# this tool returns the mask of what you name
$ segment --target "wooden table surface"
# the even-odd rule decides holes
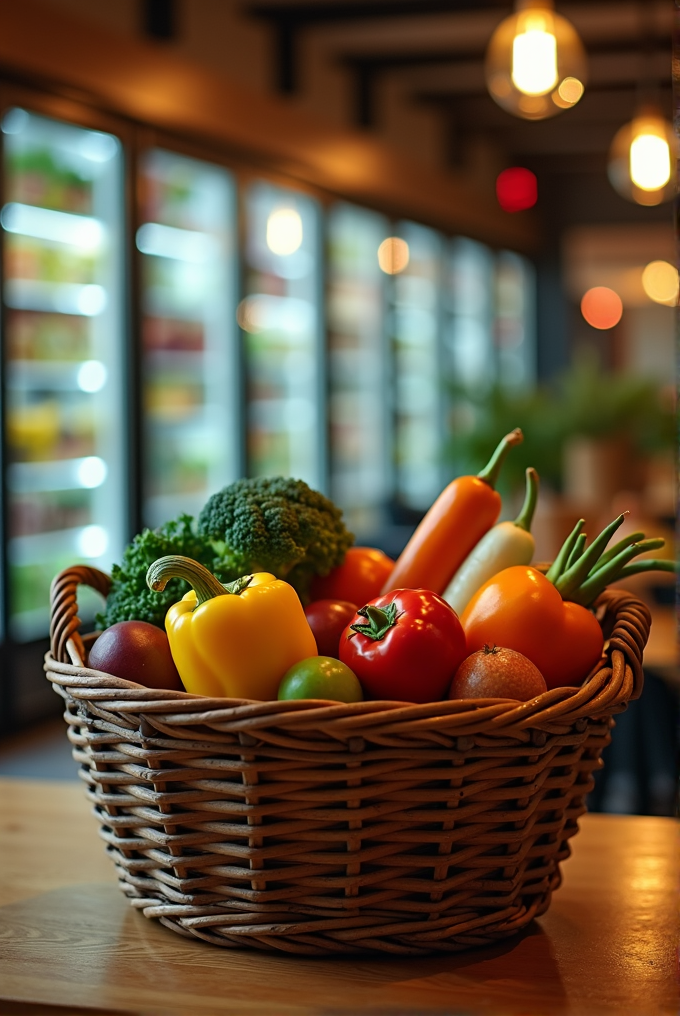
[[[491,1013],[507,1016],[545,1016],[549,1014],[677,1014],[679,1002],[676,962],[678,939],[677,891],[678,879],[677,822],[668,818],[586,816],[563,870],[565,879],[548,912],[522,935],[503,944],[461,954],[412,959],[385,957],[317,959],[222,949],[179,936],[133,910],[119,891],[80,784],[4,779],[0,781],[0,1014],[86,1013],[175,1014],[262,1016],[412,1016]]]

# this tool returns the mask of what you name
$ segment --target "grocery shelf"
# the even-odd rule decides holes
[[[96,317],[105,310],[108,298],[106,289],[102,285],[59,282],[50,282],[36,279],[10,278],[4,282],[4,300],[6,305],[13,309],[52,312],[90,317]]]
[[[89,394],[101,390],[106,382],[107,374],[105,365],[100,360],[68,361],[46,360],[14,360],[8,362],[6,369],[6,388],[23,391],[39,390],[78,391]]]
[[[7,470],[7,487],[12,494],[22,494],[62,490],[88,488],[92,489],[104,483],[108,471],[106,462],[98,456],[86,456],[76,458],[34,462],[20,462],[10,463]]]
[[[106,551],[108,544],[108,535],[103,527],[95,525],[88,525],[48,532],[34,533],[12,537],[8,542],[8,560],[10,564],[19,567],[42,563],[58,555],[71,554],[74,561],[85,559],[95,563]]]

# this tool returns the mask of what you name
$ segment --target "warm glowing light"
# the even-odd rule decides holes
[[[381,270],[387,274],[393,275],[401,272],[408,266],[410,255],[408,244],[403,239],[396,237],[387,237],[380,245],[378,249],[378,262]]]
[[[581,312],[588,324],[597,329],[604,330],[612,328],[621,320],[623,309],[621,298],[615,291],[606,287],[599,286],[589,289],[584,295],[581,301]]]
[[[577,103],[584,93],[584,85],[578,78],[572,77],[566,77],[560,84],[558,88],[552,97],[555,104],[562,108],[569,108]]]
[[[611,145],[608,162],[608,174],[611,183],[621,195],[642,205],[653,206],[672,198],[674,193],[673,169],[677,150],[677,143],[672,126],[655,107],[650,106],[641,110],[636,117],[617,132]]]
[[[511,78],[517,89],[527,95],[534,96],[545,95],[558,83],[557,56],[557,42],[553,33],[546,30],[547,26],[544,19],[539,13],[527,19],[525,30],[517,34],[513,40]]]
[[[635,185],[646,191],[654,191],[662,188],[670,181],[671,167],[670,148],[665,138],[651,133],[640,133],[633,139],[630,149],[630,173],[631,179]]]
[[[504,211],[514,213],[533,207],[537,200],[537,180],[535,174],[526,168],[518,167],[511,167],[501,172],[496,181],[496,193],[499,204]]]
[[[552,0],[516,0],[515,13],[501,21],[491,37],[485,58],[485,74],[490,95],[504,109],[524,119],[538,120],[553,116],[577,103],[583,94],[587,73],[585,51],[576,31],[566,19],[554,12]]]
[[[294,208],[281,208],[272,212],[268,217],[266,229],[266,242],[269,249],[274,253],[281,256],[287,256],[292,254],[300,248],[303,240],[303,228],[301,216]]]
[[[642,275],[642,285],[647,296],[655,302],[672,306],[677,305],[679,290],[679,278],[677,269],[667,261],[660,260],[649,263],[644,269]]]

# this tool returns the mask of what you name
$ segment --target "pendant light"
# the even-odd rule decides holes
[[[486,55],[485,73],[490,96],[504,109],[524,119],[539,120],[550,117],[576,104],[583,94],[586,77],[586,55],[579,37],[572,25],[554,11],[552,0],[517,0],[514,14],[502,21],[491,38]]]
[[[675,192],[675,165],[678,143],[672,124],[663,116],[658,99],[658,86],[653,64],[655,34],[653,14],[647,3],[639,3],[638,8],[639,18],[640,64],[637,88],[636,114],[631,121],[619,129],[611,143],[608,160],[608,176],[613,187],[624,197],[641,205],[654,206],[672,198]]]
[[[614,188],[624,197],[641,205],[653,206],[672,198],[675,190],[674,173],[677,143],[671,123],[665,119],[657,106],[653,104],[646,104],[640,108],[635,118],[617,132],[610,148],[608,163],[608,176]]]

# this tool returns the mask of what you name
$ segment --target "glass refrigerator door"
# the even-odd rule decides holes
[[[408,245],[408,263],[393,279],[393,364],[394,432],[395,492],[399,503],[415,510],[426,510],[441,490],[443,485],[443,417],[440,292],[441,288],[443,243],[441,236],[433,230],[411,223],[401,223],[397,235]]]
[[[496,258],[495,301],[495,336],[496,340],[499,382],[506,390],[517,391],[530,389],[536,382],[535,320],[535,276],[533,267],[527,259],[513,252],[501,251]]]
[[[123,459],[124,437],[124,345],[121,224],[124,220],[121,145],[114,136],[55,121],[14,108],[3,115],[5,200],[0,216],[3,232],[5,276],[3,285],[5,382],[8,599],[9,633],[17,641],[28,641],[48,633],[48,586],[56,571],[78,561],[108,569],[121,555],[127,533],[127,495]],[[87,594],[84,590],[79,605],[87,611]]]
[[[240,417],[235,309],[237,300],[236,211],[235,185],[231,176],[224,168],[157,149],[147,152],[142,164],[144,222],[137,231],[136,244],[142,255],[143,350],[142,363],[143,412],[142,494],[144,523],[153,528],[185,512],[196,516],[210,494],[238,477],[240,470]]]
[[[448,282],[446,293],[449,314],[445,339],[445,346],[448,371],[455,384],[471,389],[486,389],[495,381],[496,373],[493,336],[494,310],[494,262],[492,252],[481,243],[464,238],[457,238],[451,242],[448,265]]]
[[[246,263],[245,296],[238,309],[238,320],[244,332],[247,380],[248,475],[286,475],[300,478],[316,489],[325,490],[325,415],[323,403],[324,351],[321,288],[320,218],[318,205],[310,197],[257,181],[246,193]]]
[[[379,268],[378,247],[388,235],[388,222],[381,215],[347,204],[337,204],[330,210],[327,222],[327,313],[329,348],[330,495],[343,510],[349,527],[358,537],[368,539],[380,529],[384,507],[389,495],[389,458],[387,424],[388,359],[385,333],[386,317],[387,275]]]
[[[495,382],[497,374],[497,363],[494,345],[494,282],[495,276],[494,257],[491,251],[481,243],[464,238],[455,238],[450,244],[447,262],[447,277],[444,293],[447,313],[444,334],[444,372],[447,379],[447,388],[451,394],[447,414],[447,426],[453,471],[457,473],[465,473],[479,468],[479,463],[469,461],[456,438],[474,431],[483,420],[476,402],[479,397],[484,397]]]

